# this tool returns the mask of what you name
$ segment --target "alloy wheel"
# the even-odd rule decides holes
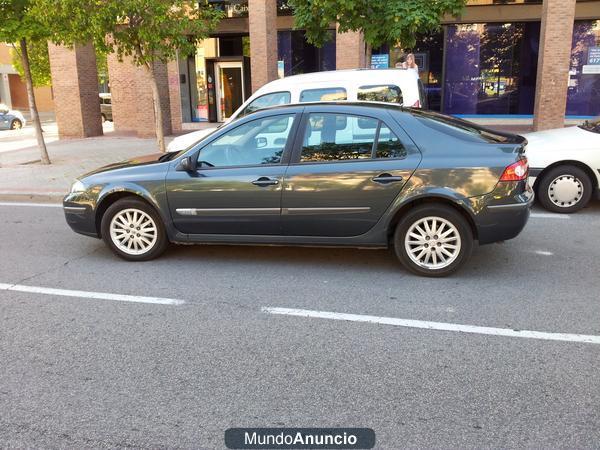
[[[551,202],[558,207],[563,208],[568,208],[580,202],[583,197],[584,192],[584,188],[582,183],[579,179],[572,175],[560,175],[551,182],[548,188],[548,196]]]
[[[461,241],[460,234],[456,226],[449,221],[441,217],[429,216],[418,220],[410,226],[405,236],[405,245],[406,251],[409,257],[415,264],[428,269],[441,269],[446,267],[453,263],[460,254],[461,246]]]
[[[156,224],[152,218],[146,212],[133,208],[129,208],[118,212],[112,219],[110,223],[110,232],[111,240],[118,249],[129,255],[142,255],[150,251],[156,243],[158,238],[158,232]]]

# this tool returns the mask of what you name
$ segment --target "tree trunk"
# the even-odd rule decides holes
[[[372,50],[372,46],[369,44],[365,44],[365,67],[367,68],[371,68],[371,62]]]
[[[151,85],[152,91],[154,112],[155,122],[155,129],[158,146],[160,152],[165,153],[166,151],[164,136],[163,119],[160,96],[158,86],[156,79],[155,74],[153,63],[150,63],[145,66],[149,73],[151,80]]]
[[[25,77],[27,94],[28,94],[28,100],[32,122],[35,129],[38,146],[40,151],[41,161],[42,164],[49,164],[51,163],[49,158],[44,139],[36,103],[30,66],[26,39],[22,38],[19,43],[20,46],[21,60]]]

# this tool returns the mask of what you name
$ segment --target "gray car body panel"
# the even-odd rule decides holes
[[[81,177],[87,188],[84,192],[68,194],[63,202],[66,207],[84,209],[65,211],[69,225],[77,232],[99,237],[99,214],[112,196],[126,193],[142,197],[157,209],[163,220],[171,242],[379,247],[388,246],[390,232],[400,212],[417,203],[434,199],[451,204],[463,211],[473,225],[475,236],[482,244],[512,238],[520,232],[526,223],[533,194],[526,182],[498,182],[505,167],[518,160],[523,140],[511,135],[508,143],[490,143],[472,142],[430,127],[413,111],[387,105],[341,103],[328,104],[321,103],[285,106],[259,111],[223,127],[186,151],[171,156],[172,160],[162,162],[151,156],[105,167]],[[383,121],[401,140],[407,150],[406,158],[299,164],[302,120],[311,112],[333,112],[373,117]],[[281,164],[227,168],[200,168],[193,174],[180,169],[181,160],[189,156],[196,157],[203,147],[230,130],[252,120],[278,114],[295,114],[296,118],[284,151]],[[383,173],[402,177],[402,182],[387,186],[373,182],[372,178]],[[251,182],[261,177],[277,179],[278,185],[263,187],[254,186]],[[201,233],[189,232],[198,229]]]

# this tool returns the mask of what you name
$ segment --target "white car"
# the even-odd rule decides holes
[[[560,213],[573,213],[586,206],[592,197],[598,197],[600,182],[600,117],[592,121],[586,121],[583,125],[523,134],[527,140],[526,155],[528,159],[530,168],[530,183],[533,187],[540,202],[545,209]]]
[[[227,123],[262,108],[292,103],[347,100],[352,101],[379,101],[402,104],[406,106],[417,107],[426,107],[425,93],[417,71],[412,69],[352,69],[345,70],[317,72],[291,76],[275,80],[266,84],[259,89],[240,106],[224,123]],[[177,152],[188,148],[214,131],[218,127],[210,127],[180,136],[171,141],[167,148],[168,152]]]

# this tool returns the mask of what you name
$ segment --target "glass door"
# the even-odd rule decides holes
[[[217,101],[217,120],[222,123],[229,118],[242,104],[244,100],[244,85],[243,66],[242,62],[216,62],[215,66]]]

